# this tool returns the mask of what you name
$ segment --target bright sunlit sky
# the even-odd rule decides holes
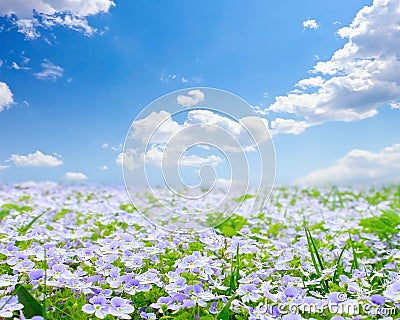
[[[78,0],[0,0],[0,182],[10,183],[27,180],[82,181],[101,183],[122,183],[122,171],[117,159],[131,122],[143,108],[157,98],[171,91],[193,87],[214,87],[229,91],[248,101],[268,122],[275,146],[277,183],[342,183],[400,182],[400,4],[399,0],[259,1],[145,1]]]

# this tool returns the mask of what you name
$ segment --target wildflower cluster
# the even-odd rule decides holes
[[[256,217],[246,216],[246,202],[252,201],[250,196],[231,220],[203,232],[188,234],[173,233],[151,225],[135,211],[123,189],[82,186],[64,186],[47,183],[0,186],[0,318],[35,319],[173,319],[301,319],[305,318],[326,319],[396,319],[400,314],[400,245],[399,228],[400,188],[395,187],[366,190],[277,188],[263,211]],[[204,218],[212,220],[212,215]]]

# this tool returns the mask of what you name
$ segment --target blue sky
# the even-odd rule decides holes
[[[245,3],[237,1],[110,1],[35,0],[31,1],[5,1],[0,4],[0,182],[10,183],[27,180],[81,180],[104,183],[120,183],[122,179],[121,167],[116,162],[129,127],[139,112],[155,99],[171,91],[192,87],[213,87],[230,91],[257,107],[261,115],[268,120],[276,150],[278,183],[347,183],[395,182],[400,180],[400,134],[399,125],[400,82],[399,41],[398,1],[253,1]]]

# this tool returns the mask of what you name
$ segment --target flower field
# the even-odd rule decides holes
[[[255,218],[239,213],[216,227],[197,233],[187,234],[173,233],[154,227],[138,214],[122,188],[79,186],[64,186],[48,183],[26,184],[11,186],[0,186],[0,318],[33,319],[284,319],[397,319],[400,315],[400,243],[399,232],[400,186],[359,190],[347,188],[309,189],[276,187],[263,212]],[[253,201],[248,195],[244,201]]]

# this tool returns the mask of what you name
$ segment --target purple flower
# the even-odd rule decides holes
[[[13,316],[14,311],[19,310],[20,310],[24,307],[22,304],[18,303],[18,297],[16,296],[5,296],[0,299],[0,309],[1,307],[0,313],[0,317],[9,318]]]
[[[117,268],[113,268],[110,272],[109,277],[106,279],[109,284],[111,288],[118,288],[121,286],[122,282],[122,280],[120,276],[120,270]]]
[[[285,302],[290,302],[297,298],[299,295],[299,293],[297,289],[293,286],[289,286],[285,288],[283,293],[284,295],[282,300]]]
[[[286,314],[288,315],[284,315],[282,318],[282,320],[299,320],[304,319],[301,315],[297,314]]]
[[[256,285],[252,284],[240,284],[237,290],[237,295],[238,293],[241,297],[242,301],[246,302],[250,301],[254,302],[258,301],[261,297],[259,294],[259,290],[257,289]]]
[[[141,312],[140,315],[141,318],[148,320],[156,320],[156,315],[153,313],[151,313]]]
[[[68,266],[64,264],[54,264],[51,268],[51,269],[47,271],[47,274],[48,276],[58,280],[59,279],[71,279],[72,277],[72,273],[68,270]]]
[[[173,301],[170,297],[160,297],[157,301],[156,303],[153,303],[149,306],[152,308],[159,309],[157,310],[161,313],[164,313],[164,311],[168,310],[170,305],[174,302]]]
[[[12,267],[14,271],[16,271],[20,273],[26,273],[31,270],[35,267],[35,265],[31,260],[27,259],[20,262],[14,266]]]
[[[33,316],[33,317],[28,319],[27,317],[26,319],[21,309],[20,314],[20,320],[43,320],[45,319],[41,316]]]
[[[131,279],[125,283],[124,288],[123,286],[124,291],[131,295],[135,295],[137,290],[140,286],[140,284],[139,280],[135,279]]]
[[[364,278],[366,274],[365,272],[357,269],[356,268],[353,272],[353,276],[358,279]]]
[[[207,301],[214,299],[214,295],[210,292],[208,291],[204,291],[203,287],[199,284],[196,284],[192,286],[188,286],[184,291],[185,294],[189,295],[189,299],[193,301],[196,305],[197,304],[202,307],[206,307]],[[186,305],[190,305],[190,303],[186,301],[186,302],[183,303]]]
[[[133,306],[128,303],[128,300],[118,297],[113,297],[111,300],[111,305],[109,308],[109,313],[121,319],[131,319],[130,313],[131,313],[135,310]]]
[[[191,299],[184,299],[182,303],[182,308],[190,308],[188,309],[195,307],[196,305],[196,301]]]
[[[93,314],[94,313],[96,317],[102,319],[109,314],[108,310],[109,308],[107,305],[107,301],[105,297],[101,296],[95,296],[90,299],[89,300],[90,304],[86,304],[82,307],[82,311],[89,314]]]
[[[378,294],[375,294],[370,297],[372,303],[376,304],[374,305],[378,305],[380,306],[384,304],[385,302],[385,298],[382,296]]]
[[[40,269],[33,269],[28,273],[30,274],[28,274],[31,281],[35,281],[39,280],[44,277],[44,270]]]
[[[165,286],[165,289],[168,291],[175,292],[179,292],[185,290],[186,286],[187,287],[186,283],[186,279],[184,278],[180,278],[176,279],[171,283]]]
[[[217,305],[217,301],[216,301],[212,303],[209,309],[209,312],[212,314],[217,314],[218,312]]]
[[[126,267],[134,269],[141,268],[143,265],[143,260],[140,256],[136,256],[130,259],[125,261],[125,263]]]
[[[181,262],[178,264],[178,268],[187,269],[191,270],[194,269],[204,267],[206,264],[206,262],[202,259],[194,255],[190,255],[183,258]]]
[[[8,287],[16,285],[18,282],[18,275],[12,275],[4,274],[0,276],[0,287]]]
[[[146,272],[137,276],[138,281],[139,279],[140,284],[157,284],[160,282],[160,278],[158,276],[158,271],[151,269]]]
[[[341,292],[333,292],[329,294],[329,300],[334,303],[339,303],[343,302],[347,300],[347,295],[345,293]]]
[[[392,301],[396,303],[400,303],[400,280],[397,280],[388,286],[386,290],[384,291],[383,295]]]

